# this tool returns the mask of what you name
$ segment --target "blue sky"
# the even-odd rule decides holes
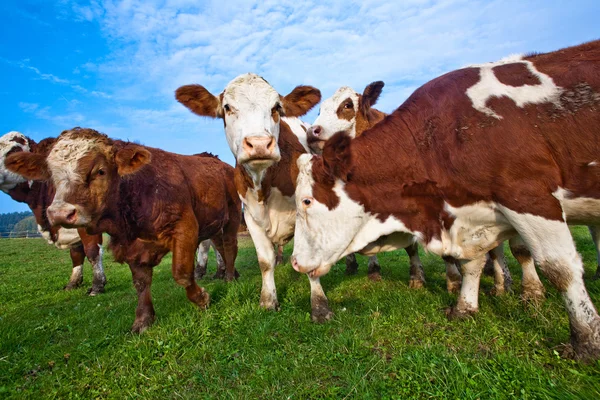
[[[37,140],[57,135],[63,130],[78,126],[94,128],[114,137],[185,154],[212,151],[231,164],[234,160],[226,143],[221,122],[195,116],[174,100],[173,91],[182,84],[200,83],[217,95],[231,79],[242,73],[253,72],[263,76],[283,95],[299,84],[308,84],[320,88],[324,97],[329,97],[339,86],[348,85],[360,92],[371,81],[383,80],[386,84],[377,108],[388,112],[400,105],[414,89],[440,74],[470,64],[496,60],[513,53],[548,51],[599,38],[600,1],[513,1],[419,0],[397,1],[327,1],[263,0],[258,1],[136,0],[109,1],[91,0],[5,0],[0,3],[0,48],[1,104],[0,135],[15,129]],[[0,212],[23,211],[28,209],[0,192]],[[317,115],[314,110],[304,119],[311,123]]]

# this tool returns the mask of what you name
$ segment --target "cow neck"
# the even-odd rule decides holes
[[[258,200],[261,202],[268,198],[272,188],[277,188],[284,196],[291,197],[295,194],[296,180],[298,173],[298,168],[296,162],[300,155],[306,153],[306,151],[287,123],[282,120],[280,123],[280,133],[278,143],[280,151],[281,157],[280,161],[267,168],[255,182],[251,175],[244,166],[236,162],[235,175],[235,181],[238,192],[242,197],[246,197],[246,193],[248,189],[258,192]]]
[[[370,129],[383,120],[387,115],[387,114],[376,109],[369,108],[365,116],[357,116],[356,123],[356,135],[357,137],[361,135],[367,130]]]

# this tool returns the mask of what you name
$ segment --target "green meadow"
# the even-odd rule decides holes
[[[199,311],[186,299],[185,292],[171,277],[169,255],[155,269],[152,289],[157,322],[141,336],[129,333],[137,300],[128,266],[116,264],[109,253],[105,252],[106,293],[93,298],[85,295],[91,283],[91,266],[85,261],[85,287],[71,291],[61,291],[70,274],[69,252],[57,250],[40,239],[0,239],[0,398],[132,398],[305,399],[309,398],[374,399],[444,398],[461,399],[517,398],[600,399],[600,362],[585,365],[561,356],[568,353],[568,318],[559,295],[544,279],[548,297],[540,306],[524,305],[520,299],[520,267],[506,251],[514,281],[513,293],[500,297],[491,297],[492,279],[486,276],[481,282],[480,311],[474,318],[461,321],[447,321],[444,310],[457,300],[445,291],[444,263],[434,255],[422,254],[427,282],[425,289],[408,289],[408,257],[401,251],[380,255],[383,281],[373,282],[366,277],[366,257],[360,257],[359,274],[347,277],[341,261],[321,280],[335,315],[327,324],[314,324],[310,318],[310,296],[308,279],[292,270],[289,261],[292,245],[286,246],[286,260],[275,272],[281,311],[271,313],[258,307],[261,278],[252,241],[242,236],[236,266],[242,276],[232,284],[206,278],[199,282],[213,297],[208,311]],[[572,229],[586,266],[586,285],[596,306],[600,308],[600,281],[589,280],[596,268],[595,251],[586,228]],[[213,254],[208,272],[215,271]]]

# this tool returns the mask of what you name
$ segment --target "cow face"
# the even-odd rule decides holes
[[[298,86],[291,93],[284,97],[279,95],[264,79],[254,74],[245,74],[236,78],[227,85],[225,89],[218,97],[213,95],[200,85],[189,85],[181,87],[176,91],[176,99],[196,114],[216,118],[222,118],[224,122],[227,141],[238,163],[244,165],[249,172],[259,173],[280,160],[280,150],[278,144],[281,116],[296,117],[302,116],[320,101],[320,91],[310,86]]]
[[[24,177],[9,170],[5,165],[5,158],[11,154],[19,152],[30,152],[29,139],[21,133],[13,131],[6,134],[0,138],[0,190],[7,192],[12,189],[17,185],[26,181]]]
[[[343,131],[352,138],[360,135],[363,131],[371,126],[370,115],[371,108],[376,102],[385,83],[378,81],[370,84],[366,87],[362,95],[356,92],[351,87],[342,87],[337,90],[334,95],[323,102],[320,107],[319,115],[307,133],[307,140],[312,153],[321,154],[324,146],[324,143],[337,132]]]
[[[51,224],[69,227],[89,227],[94,226],[107,208],[116,195],[121,177],[135,172],[150,161],[150,153],[141,146],[121,142],[115,143],[106,136],[90,129],[75,128],[64,132],[57,138],[46,157],[39,154],[23,153],[10,155],[5,162],[8,168],[32,180],[51,178],[56,191],[52,204],[47,209],[48,218]]]
[[[299,174],[297,179],[296,196],[297,213],[294,239],[293,266],[297,271],[316,277],[326,274],[334,263],[343,256],[354,251],[350,249],[352,241],[368,221],[368,216],[361,205],[351,200],[345,192],[345,187],[350,165],[350,137],[341,133],[336,135],[326,144],[322,158],[303,154],[298,160]]]

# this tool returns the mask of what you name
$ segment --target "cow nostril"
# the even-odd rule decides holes
[[[313,133],[315,136],[319,136],[321,132],[321,128],[320,126],[316,126],[313,130]]]
[[[244,145],[249,148],[252,149],[253,147],[253,145],[246,139],[244,139]]]
[[[76,220],[76,217],[77,213],[76,209],[73,209],[66,217],[67,222],[72,222]]]
[[[267,148],[269,151],[273,151],[275,147],[276,142],[275,141],[274,137],[271,137],[271,139],[267,147]]]

